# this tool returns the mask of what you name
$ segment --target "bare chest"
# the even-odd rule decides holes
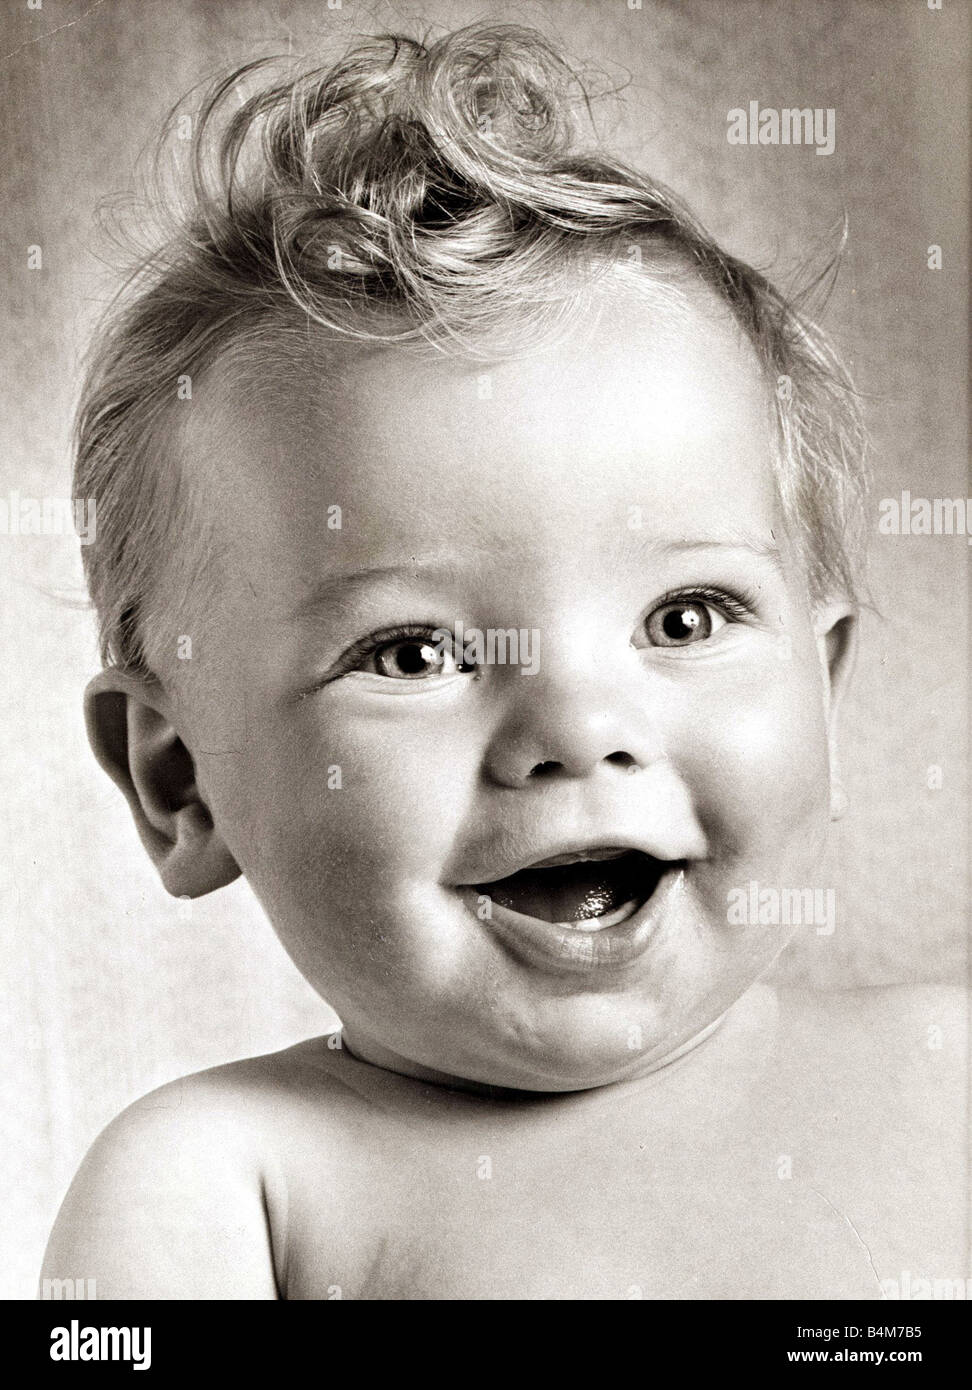
[[[394,1171],[367,1173],[364,1185],[349,1184],[347,1218],[338,1223],[314,1196],[313,1184],[295,1183],[288,1297],[415,1300],[881,1297],[880,1282],[931,1259],[947,1263],[944,1253],[928,1254],[942,1242],[926,1228],[917,1236],[900,1212],[915,1203],[909,1173],[893,1171],[857,1182],[829,1145],[815,1153],[796,1135],[787,1153],[782,1138],[768,1132],[759,1137],[713,1132],[678,1150],[628,1135],[564,1135],[564,1140],[524,1143],[483,1132],[399,1154]],[[948,1225],[945,1211],[930,1226]]]

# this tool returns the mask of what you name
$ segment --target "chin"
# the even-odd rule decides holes
[[[540,1092],[565,1092],[592,1089],[628,1079],[662,1067],[707,1035],[719,1022],[723,1011],[700,1012],[690,1021],[666,1027],[655,1017],[641,1017],[634,1001],[574,998],[558,1000],[554,1018],[509,1021],[505,1035],[498,1040],[492,1060],[469,1064],[460,1069],[468,1079],[509,1088]]]

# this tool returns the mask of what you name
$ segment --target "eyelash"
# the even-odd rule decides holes
[[[700,586],[690,589],[679,589],[671,591],[653,604],[647,616],[656,609],[676,602],[704,602],[720,608],[735,621],[744,621],[753,616],[758,604],[757,596],[751,591],[740,588],[733,592],[712,586]]]
[[[394,642],[411,640],[430,636],[434,632],[443,628],[443,624],[416,622],[398,625],[379,631],[357,641],[343,653],[327,679],[332,679],[353,669],[357,663],[381,648]]]
[[[429,636],[444,625],[430,622],[406,622],[368,635],[352,644],[323,678],[301,694],[300,698],[304,698],[355,669],[356,665],[382,647],[400,641],[406,641]],[[741,622],[753,616],[757,602],[755,594],[741,588],[733,592],[712,586],[700,586],[690,589],[678,589],[670,591],[653,604],[644,621],[657,609],[676,602],[691,602],[706,603],[719,607],[731,621]]]
[[[395,642],[427,637],[444,626],[440,623],[430,622],[407,622],[386,629],[382,629],[358,640],[345,650],[330,669],[307,689],[300,692],[297,698],[302,700],[316,693],[334,681],[353,671],[359,663],[382,647]]]

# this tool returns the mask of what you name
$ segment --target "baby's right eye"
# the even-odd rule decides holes
[[[347,653],[343,663],[346,671],[377,675],[398,681],[429,681],[472,672],[476,669],[474,664],[464,661],[461,653],[457,653],[455,639],[444,629],[399,630],[376,634]]]
[[[422,638],[407,638],[387,643],[375,649],[369,659],[373,672],[393,679],[418,680],[452,674],[460,669],[451,652],[447,651],[442,643],[434,643]]]

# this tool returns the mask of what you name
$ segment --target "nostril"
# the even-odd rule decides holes
[[[605,761],[624,768],[631,768],[635,766],[636,760],[629,752],[619,750],[608,755]]]
[[[534,765],[529,774],[529,778],[548,777],[567,772],[569,765],[557,760],[544,760]],[[636,770],[638,763],[634,756],[623,750],[617,750],[605,756],[603,761],[630,771]]]

